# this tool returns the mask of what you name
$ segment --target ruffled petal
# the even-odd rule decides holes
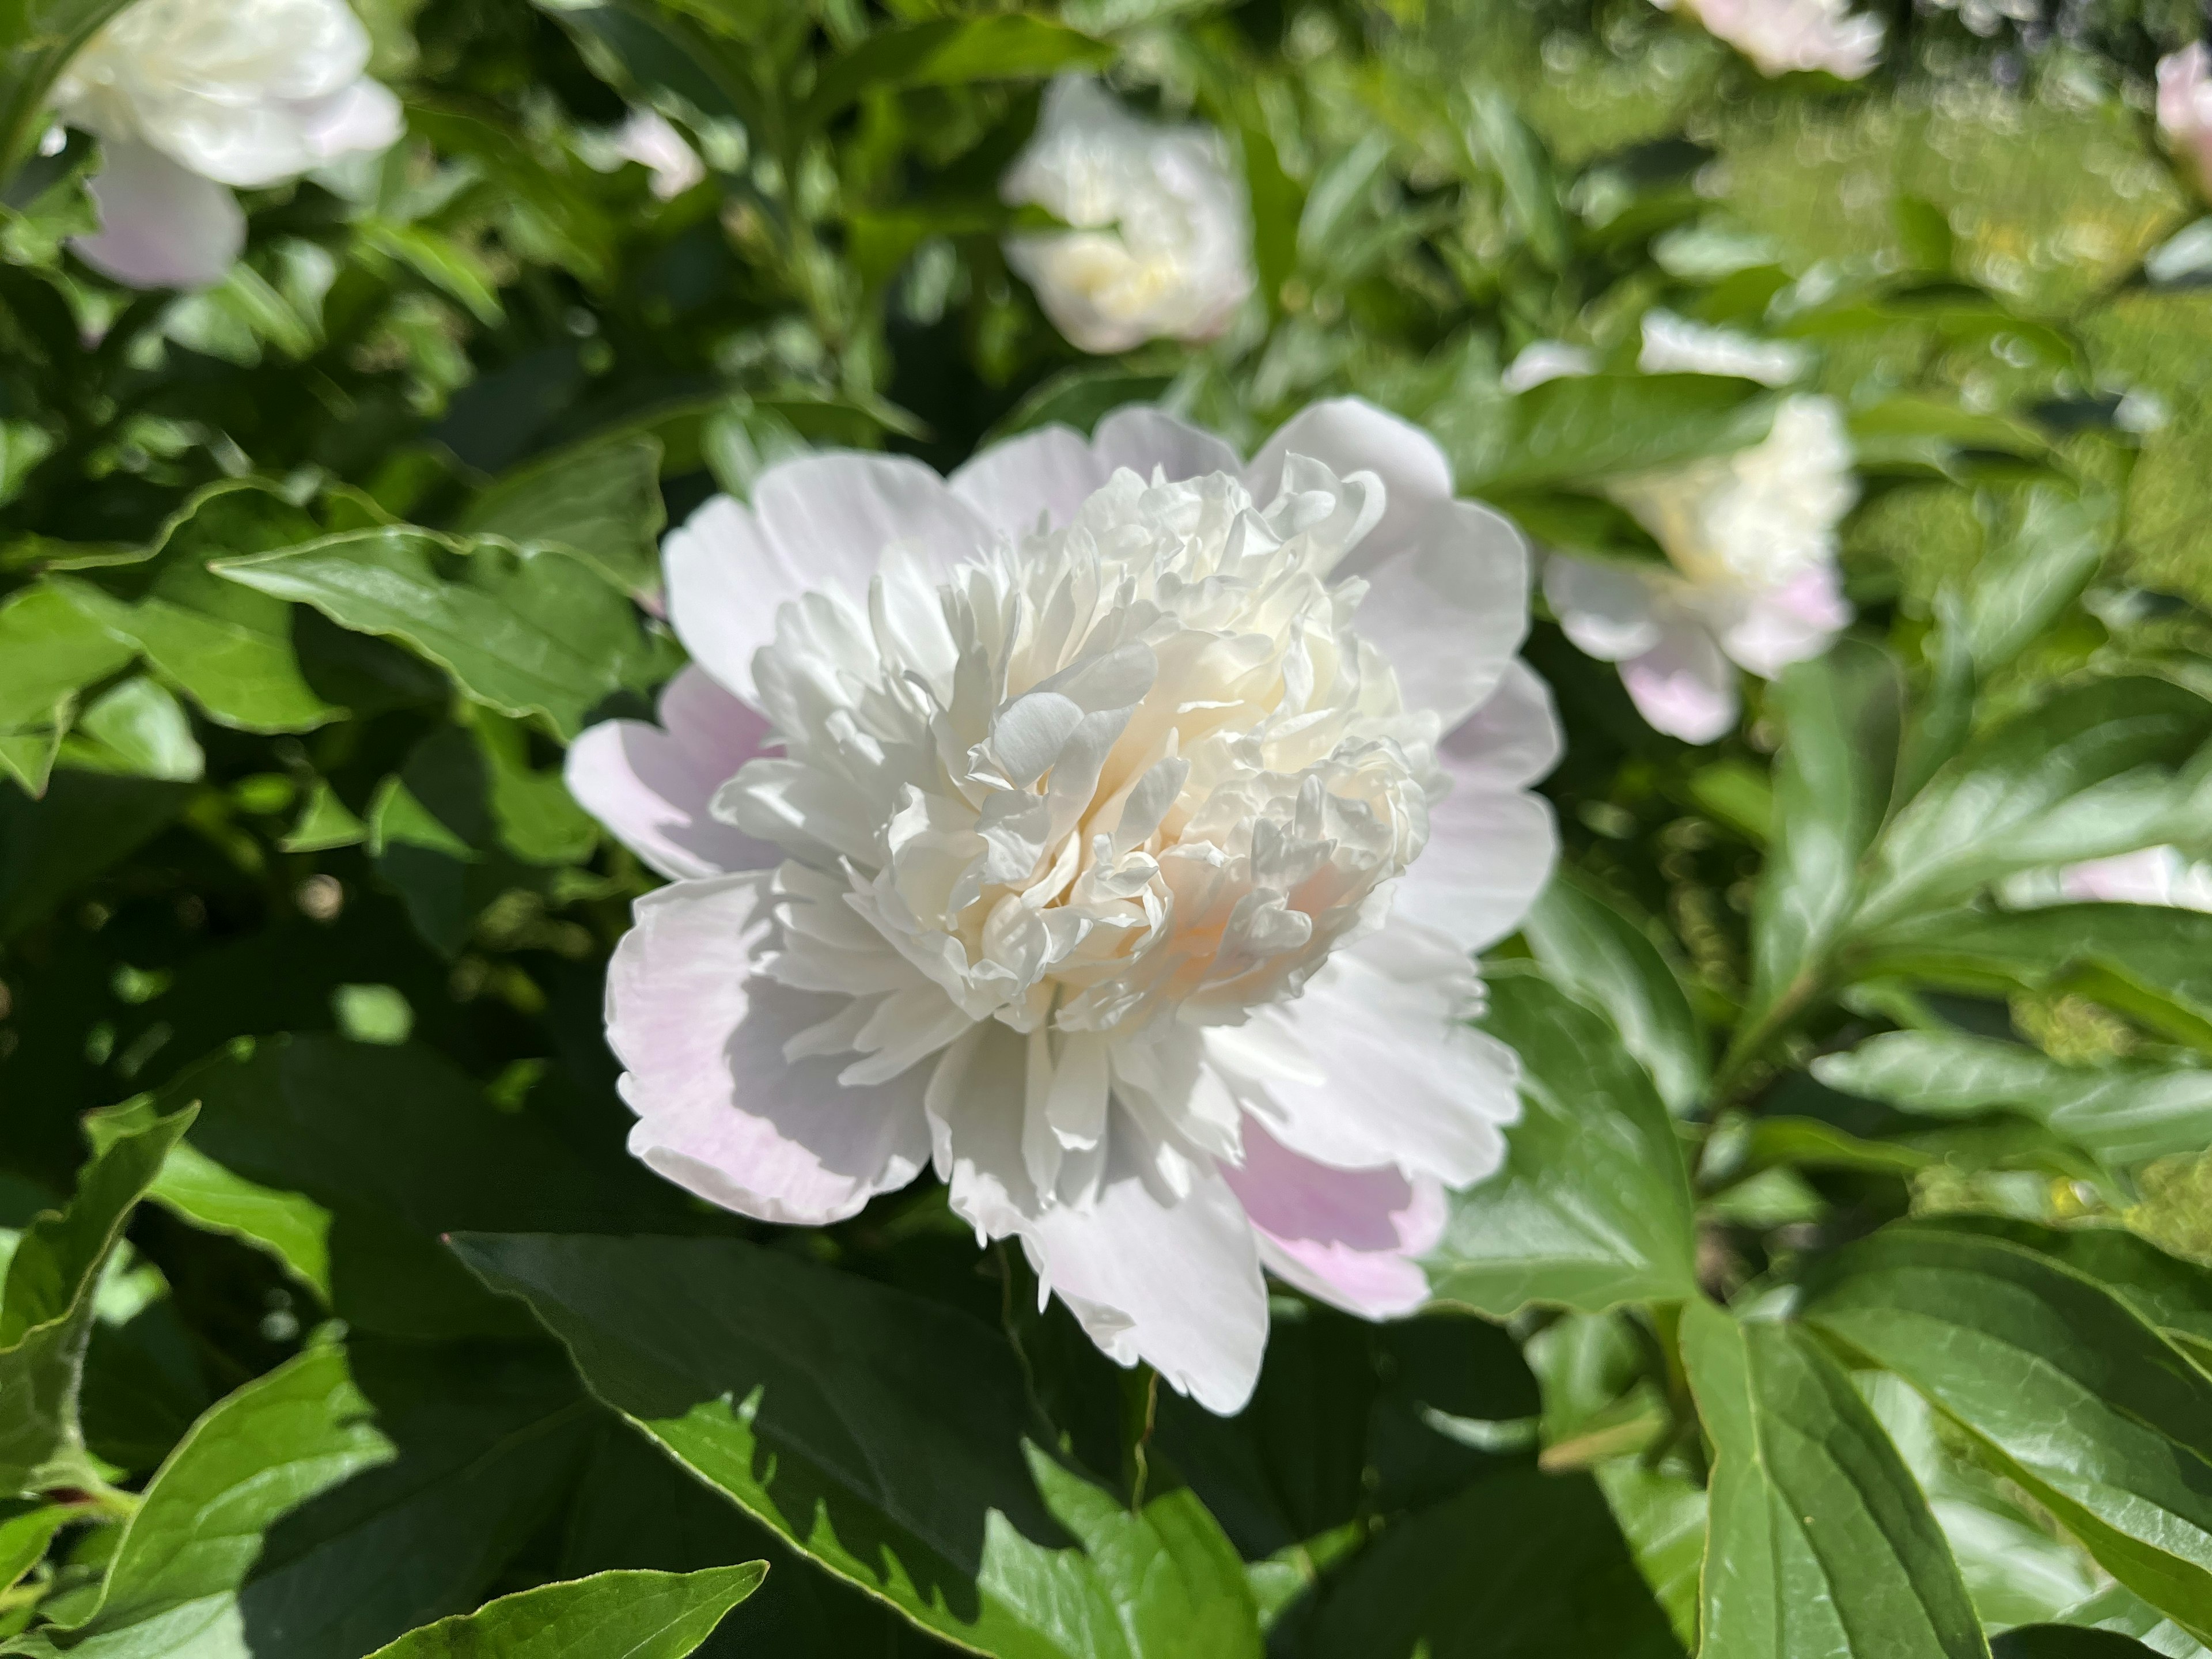
[[[1419,919],[1465,951],[1479,951],[1514,932],[1548,880],[1559,851],[1557,830],[1549,805],[1533,794],[1483,787],[1479,779],[1455,779],[1455,788],[1442,800],[1430,804],[1428,843],[1400,882],[1392,906],[1395,915]]]
[[[765,718],[726,691],[696,665],[684,669],[661,693],[659,726],[635,720],[609,721],[590,727],[570,746],[564,771],[566,784],[580,803],[652,868],[672,879],[697,878],[738,872],[772,869],[783,856],[778,849],[711,817],[708,808],[715,790],[760,750],[770,731]]]
[[[1714,742],[1734,726],[1739,710],[1735,668],[1723,654],[1710,631],[1692,617],[1677,615],[1666,619],[1657,644],[1621,664],[1622,681],[1646,721],[1656,730],[1694,744]]]
[[[1206,1175],[1177,1201],[1164,1204],[1134,1167],[1115,1159],[1094,1202],[1083,1208],[1060,1205],[1023,1227],[1024,1249],[1042,1282],[1064,1300],[1102,1351],[1124,1367],[1146,1360],[1172,1386],[1217,1414],[1232,1415],[1247,1403],[1257,1380],[1267,1332],[1267,1307],[1256,1241],[1242,1205],[1219,1175]]]
[[[1637,573],[1613,565],[1553,554],[1546,562],[1543,577],[1545,596],[1567,638],[1585,654],[1601,660],[1616,661],[1647,652],[1658,644],[1662,631],[1654,584]]]
[[[1208,1031],[1209,1055],[1245,1087],[1247,1109],[1286,1149],[1346,1170],[1393,1165],[1410,1178],[1430,1176],[1451,1187],[1465,1186],[1496,1170],[1504,1157],[1504,1126],[1518,1117],[1517,1063],[1510,1050],[1467,1023],[1480,1006],[1480,982],[1456,943],[1424,926],[1395,919],[1380,932],[1338,951],[1295,1001],[1260,1009],[1245,1025]]]
[[[183,167],[149,145],[117,141],[105,145],[103,170],[88,182],[103,226],[96,235],[73,240],[71,246],[88,264],[115,280],[136,288],[195,289],[221,282],[246,244],[246,217],[228,188]]]
[[[1728,655],[1742,666],[1767,679],[1778,676],[1788,665],[1819,655],[1850,622],[1854,610],[1843,595],[1840,574],[1835,565],[1824,562],[1809,566],[1779,587],[1754,592],[1747,601],[1742,616],[1722,633],[1720,643]]]
[[[1527,631],[1528,556],[1526,543],[1510,522],[1481,504],[1453,500],[1450,465],[1432,440],[1421,429],[1357,399],[1343,398],[1311,405],[1267,441],[1247,470],[1248,486],[1259,503],[1269,502],[1280,487],[1284,456],[1294,453],[1322,461],[1340,477],[1364,470],[1382,478],[1386,495],[1383,516],[1332,574],[1337,579],[1362,576],[1370,583],[1355,627],[1389,655],[1407,706],[1436,710],[1449,727],[1489,696]]]
[[[1542,779],[1554,769],[1564,750],[1564,735],[1548,686],[1524,661],[1510,662],[1495,692],[1480,708],[1441,739],[1437,759],[1453,778],[1455,791],[1518,789]]]
[[[1224,1168],[1223,1176],[1243,1203],[1258,1235],[1262,1264],[1278,1277],[1315,1297],[1363,1317],[1378,1320],[1413,1313],[1426,1302],[1429,1286],[1419,1261],[1442,1238],[1447,1214],[1442,1185],[1430,1178],[1409,1179],[1394,1166],[1346,1170],[1298,1157],[1248,1118],[1243,1133],[1244,1162],[1241,1168]]]
[[[627,1068],[621,1091],[638,1116],[629,1150],[659,1174],[720,1206],[768,1222],[820,1225],[854,1215],[876,1194],[905,1185],[928,1156],[921,1069],[874,1087],[841,1085],[839,1058],[786,1059],[786,1043],[837,1013],[849,1000],[794,990],[755,975],[752,960],[770,924],[765,876],[746,875],[672,884],[637,901],[635,926],[618,947],[608,972],[608,1041]]]

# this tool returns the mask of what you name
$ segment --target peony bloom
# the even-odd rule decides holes
[[[228,186],[261,187],[295,177],[346,153],[387,148],[402,131],[398,104],[388,89],[363,75],[370,53],[368,33],[343,0],[139,0],[103,27],[69,64],[53,94],[61,118],[103,140],[106,169],[91,182],[104,222],[100,234],[74,244],[86,261],[119,281],[142,287],[198,287],[219,280],[244,244],[245,220]]]
[[[1426,1297],[1418,1257],[1441,1236],[1444,1190],[1493,1172],[1517,1108],[1513,1054],[1466,1024],[1482,1002],[1469,951],[1511,931],[1550,872],[1556,838],[1547,808],[1525,788],[1557,758],[1559,732],[1544,687],[1512,654],[1525,629],[1526,550],[1504,520],[1453,496],[1446,461],[1423,434],[1351,399],[1309,409],[1244,464],[1223,441],[1149,408],[1115,413],[1091,440],[1052,426],[990,448],[945,480],[911,459],[846,453],[787,460],[762,475],[750,508],[718,498],[667,541],[670,617],[696,659],[663,696],[661,722],[599,725],[572,748],[567,774],[576,797],[673,884],[644,898],[611,968],[608,1012],[639,1158],[692,1191],[748,1216],[805,1225],[839,1220],[933,1164],[978,1237],[1011,1237],[1112,1358],[1144,1361],[1216,1412],[1238,1409],[1255,1382],[1268,1323],[1261,1269],[1369,1317],[1409,1312]]]
[[[1839,408],[1826,397],[1796,394],[1783,401],[1767,438],[1745,451],[1615,483],[1607,492],[1648,530],[1667,554],[1666,565],[1603,562],[1554,554],[1545,565],[1545,594],[1568,638],[1589,656],[1621,662],[1622,680],[1644,717],[1655,728],[1696,744],[1716,740],[1736,722],[1735,665],[1770,678],[1790,663],[1819,654],[1850,619],[1837,562],[1837,527],[1856,498],[1849,441]],[[1765,379],[1785,366],[1762,343],[1654,313],[1646,323],[1643,366]]]
[[[2201,191],[2212,195],[2212,51],[2202,40],[2160,60],[2157,66],[2157,119],[2169,145],[2181,155]]]
[[[1040,205],[1076,229],[1012,235],[1006,241],[1008,262],[1030,283],[1048,316],[1067,339],[1086,352],[1109,355],[1158,337],[1198,342],[1219,335],[1254,286],[1248,201],[1219,135],[1204,125],[1162,126],[1134,117],[1093,81],[1063,76],[1047,92],[1036,134],[1000,184],[1007,204]]]
[[[1771,77],[1792,71],[1824,71],[1844,80],[1856,80],[1867,75],[1879,59],[1885,28],[1880,18],[1850,13],[1848,0],[1682,0],[1686,9],[1709,32],[1749,58],[1760,73]],[[1662,9],[1674,10],[1675,0],[1653,0]]]

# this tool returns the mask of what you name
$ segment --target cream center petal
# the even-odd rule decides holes
[[[820,594],[785,608],[754,676],[786,754],[750,763],[717,799],[716,814],[785,848],[779,931],[763,970],[806,989],[847,991],[854,1005],[795,1042],[807,1053],[854,1054],[848,1081],[879,1081],[983,1025],[1020,1050],[1018,1112],[995,1181],[1036,1207],[1090,1200],[1115,1134],[1136,1136],[1140,1164],[1173,1193],[1215,1161],[1240,1158],[1239,1107],[1203,1059],[1202,1031],[1296,995],[1338,946],[1375,925],[1392,882],[1423,850],[1430,800],[1442,793],[1435,716],[1406,710],[1389,666],[1352,629],[1364,584],[1329,574],[1382,514],[1382,485],[1291,457],[1281,495],[1262,507],[1225,473],[1176,483],[1121,471],[1060,529],[1012,538],[936,584],[912,558],[888,556],[864,607]]]

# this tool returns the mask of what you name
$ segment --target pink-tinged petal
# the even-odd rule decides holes
[[[770,732],[764,717],[726,691],[695,664],[681,672],[663,691],[659,706],[662,726],[632,720],[609,721],[590,727],[570,746],[564,771],[566,784],[579,803],[651,867],[672,879],[697,878],[738,872],[773,869],[783,856],[778,849],[713,817],[708,809],[715,791],[761,750]]]
[[[1486,699],[1527,631],[1528,556],[1526,543],[1508,520],[1479,503],[1454,501],[1450,465],[1441,450],[1422,429],[1356,398],[1338,398],[1309,406],[1266,441],[1245,471],[1254,500],[1265,507],[1280,489],[1285,455],[1297,453],[1321,461],[1341,477],[1363,470],[1376,475],[1384,485],[1385,509],[1378,522],[1331,574],[1337,580],[1360,575],[1371,584],[1354,625],[1389,655],[1408,706],[1436,710],[1449,727]]]
[[[945,480],[921,462],[900,456],[841,452],[803,456],[774,465],[761,475],[752,490],[752,505],[761,531],[804,587],[839,592],[863,602],[886,550],[895,546],[916,555],[923,567],[939,576],[988,550],[996,539],[995,529],[948,488]]]
[[[1479,781],[1455,779],[1451,793],[1429,807],[1429,842],[1399,883],[1392,912],[1437,930],[1463,951],[1479,951],[1514,932],[1549,879],[1558,851],[1557,828],[1549,805],[1529,793],[1482,787]]]
[[[1124,1367],[1146,1360],[1172,1386],[1218,1414],[1232,1415],[1247,1403],[1258,1377],[1267,1329],[1267,1307],[1256,1241],[1243,1209],[1219,1175],[1200,1178],[1180,1200],[1163,1204],[1138,1171],[1116,1158],[1094,1202],[1085,1207],[1059,1205],[1023,1227],[1024,1249],[1042,1281],[1065,1301],[1103,1352]],[[1128,1139],[1117,1123],[1116,1140]]]
[[[691,656],[722,684],[749,701],[757,701],[752,676],[753,657],[775,637],[776,611],[806,592],[809,583],[777,555],[750,510],[729,496],[714,496],[664,540],[663,551],[669,622]]]
[[[1157,466],[1170,483],[1223,473],[1238,476],[1244,471],[1242,459],[1224,440],[1157,407],[1135,404],[1113,410],[1098,422],[1091,445],[1108,476],[1124,467],[1150,481]]]
[[[314,156],[324,162],[352,153],[380,153],[399,139],[405,128],[404,112],[397,96],[380,82],[363,77],[337,92],[296,106],[305,142]]]
[[[1739,710],[1735,668],[1723,654],[1711,633],[1693,618],[1678,616],[1668,619],[1657,645],[1621,665],[1622,681],[1647,722],[1659,731],[1697,744],[1715,741],[1734,727]]]
[[[1548,686],[1524,661],[1510,662],[1495,692],[1481,707],[1440,740],[1437,758],[1454,781],[1455,791],[1517,789],[1543,779],[1557,764],[1564,750],[1564,737]]]
[[[1851,620],[1854,610],[1843,595],[1839,570],[1825,562],[1805,568],[1784,586],[1750,595],[1741,617],[1722,634],[1721,643],[1728,656],[1761,678],[1773,678],[1790,664],[1820,655]]]
[[[1262,1264],[1278,1277],[1317,1297],[1364,1318],[1382,1319],[1413,1313],[1426,1302],[1429,1286],[1419,1261],[1441,1239],[1447,1214],[1442,1186],[1428,1177],[1411,1181],[1394,1166],[1346,1170],[1302,1158],[1249,1119],[1243,1130],[1244,1164],[1222,1171],[1258,1232]]]
[[[147,144],[115,142],[106,146],[103,170],[88,182],[103,226],[96,235],[72,240],[71,247],[87,264],[115,280],[136,288],[194,289],[222,281],[246,244],[246,217],[228,188],[186,169]]]
[[[1455,942],[1424,926],[1395,918],[1379,932],[1337,951],[1295,1000],[1260,1009],[1245,1025],[1209,1030],[1208,1054],[1218,1069],[1239,1080],[1248,1112],[1286,1147],[1309,1159],[1348,1170],[1393,1165],[1410,1177],[1429,1176],[1458,1188],[1494,1172],[1504,1157],[1504,1126],[1518,1117],[1517,1060],[1509,1049],[1467,1023],[1480,1005],[1480,982],[1467,956]]]
[[[1112,471],[1080,434],[1064,425],[1052,424],[1018,435],[983,450],[951,474],[947,482],[951,491],[993,526],[1015,534],[1032,529],[1041,517],[1055,528],[1066,525],[1085,500],[1106,483]]]
[[[635,925],[609,965],[608,1041],[627,1068],[621,1091],[638,1116],[629,1150],[661,1175],[720,1206],[769,1222],[817,1226],[854,1215],[876,1194],[905,1185],[921,1169],[929,1148],[921,1099],[927,1074],[918,1069],[883,1085],[850,1086],[837,1081],[846,1057],[786,1059],[786,1043],[844,1008],[849,999],[793,990],[754,975],[753,959],[769,923],[766,878],[756,875],[674,884],[637,901]]]
[[[1546,598],[1567,638],[1586,654],[1601,660],[1615,661],[1647,653],[1658,644],[1662,632],[1654,583],[1637,572],[1614,565],[1553,554],[1545,563],[1543,583]]]

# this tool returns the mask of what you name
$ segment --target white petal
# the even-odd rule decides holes
[[[757,753],[769,733],[766,720],[694,665],[682,671],[661,694],[659,726],[633,720],[608,721],[586,730],[569,750],[563,774],[570,792],[582,805],[658,872],[678,879],[772,868],[781,860],[778,849],[711,817],[708,808],[715,791]]]
[[[1839,573],[1834,564],[1824,562],[1808,568],[1781,586],[1755,592],[1747,599],[1742,616],[1722,634],[1721,643],[1729,658],[1763,678],[1772,678],[1790,664],[1820,655],[1851,620],[1853,608],[1843,596]]]
[[[1392,912],[1436,929],[1463,951],[1480,951],[1514,931],[1549,879],[1559,848],[1556,826],[1548,804],[1528,793],[1483,788],[1478,780],[1456,780],[1450,794],[1430,805],[1428,844],[1398,884]]]
[[[951,1210],[976,1227],[979,1237],[1004,1237],[1018,1231],[1037,1213],[1039,1200],[1026,1169],[1022,1143],[1027,1091],[1028,1060],[1023,1038],[996,1021],[985,1021],[947,1048],[929,1076],[926,1103],[934,1168],[947,1187]]]
[[[785,565],[810,589],[834,591],[862,601],[887,550],[895,545],[915,553],[940,579],[956,565],[987,552],[995,539],[994,529],[929,467],[908,457],[840,452],[799,457],[769,468],[755,483],[751,499],[759,526]]]
[[[1085,1209],[1060,1205],[1023,1229],[1024,1247],[1040,1277],[1066,1302],[1101,1349],[1122,1366],[1146,1360],[1172,1386],[1220,1415],[1232,1414],[1244,1407],[1257,1380],[1267,1330],[1267,1301],[1255,1238],[1241,1206],[1218,1174],[1203,1176],[1180,1201],[1163,1205],[1139,1174],[1116,1155],[1095,1201]],[[1113,1131],[1117,1145],[1127,1137],[1118,1122]]]
[[[840,1085],[836,1058],[785,1059],[786,1043],[838,1012],[843,999],[793,990],[753,975],[751,960],[769,926],[765,877],[742,876],[675,884],[638,901],[634,927],[617,949],[608,974],[608,1040],[626,1066],[623,1096],[641,1117],[629,1139],[631,1152],[662,1175],[717,1204],[765,1221],[819,1225],[855,1214],[873,1194],[904,1185],[919,1170],[929,1149],[920,1071],[874,1088]]]
[[[1376,1320],[1413,1313],[1425,1303],[1429,1286],[1419,1260],[1441,1239],[1447,1213],[1442,1187],[1431,1179],[1410,1180],[1395,1167],[1343,1170],[1291,1153],[1255,1121],[1246,1121],[1243,1164],[1222,1173],[1243,1205],[1259,1237],[1262,1263],[1280,1279],[1354,1315]]]
[[[1496,690],[1480,708],[1441,739],[1437,759],[1454,779],[1455,790],[1512,790],[1540,781],[1554,769],[1564,750],[1564,736],[1548,686],[1524,661],[1511,661]]]
[[[1134,404],[1115,410],[1102,418],[1094,433],[1091,445],[1109,477],[1115,470],[1127,467],[1149,481],[1158,466],[1170,483],[1222,473],[1236,476],[1243,472],[1243,460],[1224,440],[1157,407]],[[1264,507],[1269,497],[1259,497]]]
[[[307,144],[318,161],[328,161],[351,153],[380,153],[396,143],[404,130],[404,115],[397,96],[375,80],[362,78],[331,95],[296,106]]]
[[[208,287],[222,280],[245,246],[246,218],[228,188],[184,168],[147,144],[118,142],[106,144],[103,169],[88,185],[102,218],[99,234],[70,243],[79,256],[103,274],[132,287],[189,289]]]
[[[729,496],[711,497],[663,542],[669,622],[693,659],[741,697],[757,703],[751,665],[756,652],[774,639],[778,606],[804,595],[809,584],[778,556],[749,509]]]
[[[1064,425],[1053,424],[1017,435],[985,449],[952,473],[947,482],[951,491],[993,526],[1017,534],[1034,528],[1041,515],[1056,528],[1066,526],[1085,498],[1106,483],[1112,471],[1080,434]]]
[[[1525,541],[1508,521],[1479,503],[1454,501],[1450,465],[1432,439],[1417,427],[1355,398],[1339,398],[1310,406],[1267,441],[1245,471],[1249,489],[1263,507],[1280,489],[1285,456],[1296,453],[1323,462],[1340,477],[1365,470],[1382,480],[1386,499],[1382,517],[1332,574],[1334,579],[1364,575],[1372,586],[1358,615],[1357,629],[1389,653],[1408,707],[1434,708],[1449,727],[1486,698],[1526,632],[1528,556]]]
[[[1546,562],[1543,576],[1545,596],[1567,638],[1586,654],[1601,660],[1615,661],[1650,650],[1659,641],[1661,629],[1653,583],[1638,573],[1614,565],[1553,554]]]
[[[1693,744],[1711,743],[1734,726],[1739,708],[1735,669],[1721,652],[1709,630],[1692,617],[1678,615],[1667,618],[1659,640],[1652,647],[1621,664],[1622,681],[1647,722],[1657,730]]]
[[[1466,1023],[1479,1004],[1479,983],[1467,958],[1453,942],[1424,927],[1395,919],[1378,933],[1337,952],[1295,1001],[1263,1009],[1244,1027],[1207,1033],[1216,1062],[1255,1087],[1247,1107],[1285,1147],[1310,1159],[1347,1170],[1393,1164],[1410,1177],[1431,1176],[1451,1187],[1465,1186],[1496,1170],[1505,1154],[1502,1127],[1519,1115],[1512,1052]],[[1287,1064],[1267,1077],[1268,1047],[1292,1057],[1299,1048],[1319,1080],[1304,1081]]]

